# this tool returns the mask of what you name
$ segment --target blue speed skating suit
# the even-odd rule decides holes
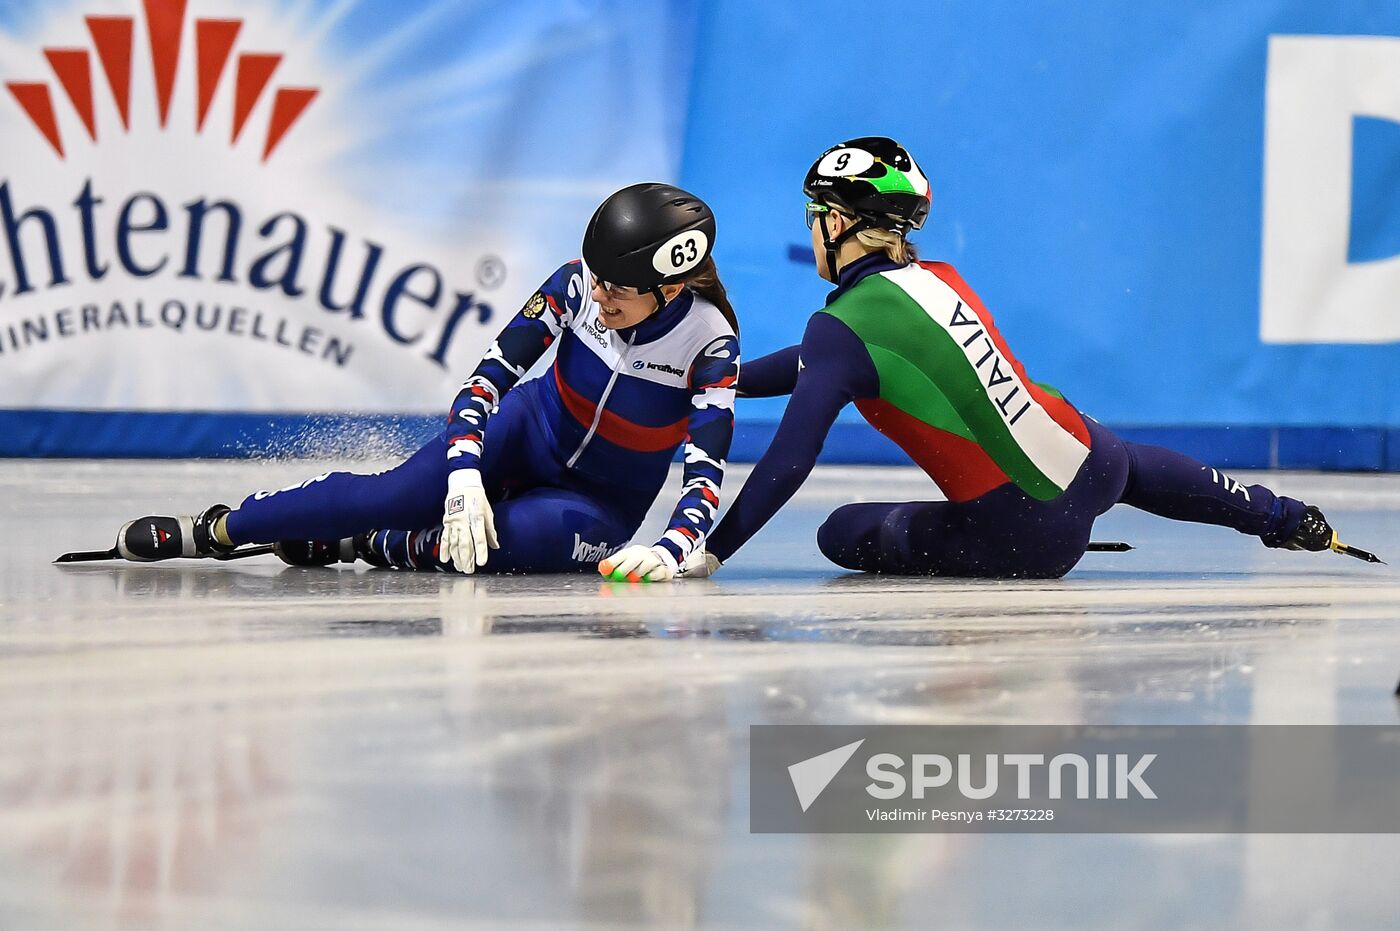
[[[379,474],[329,473],[292,488],[252,495],[228,516],[227,531],[236,544],[290,539],[339,539],[375,530],[368,542],[379,563],[405,568],[438,569],[437,544],[449,469],[480,469],[501,544],[480,572],[552,572],[585,570],[629,542],[665,480],[677,449],[684,445],[684,472],[680,498],[658,543],[680,562],[705,538],[717,514],[722,477],[733,431],[734,385],[738,377],[739,349],[734,330],[716,307],[688,289],[634,328],[611,330],[602,325],[591,295],[591,276],[581,260],[559,267],[505,327],[454,400],[446,429],[398,467]],[[523,375],[553,346],[555,360],[541,376],[522,382]]]

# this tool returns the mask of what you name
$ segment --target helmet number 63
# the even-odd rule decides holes
[[[696,261],[700,257],[695,239],[691,237],[673,247],[670,255],[672,266],[678,269]]]
[[[667,277],[686,273],[697,266],[706,259],[710,248],[710,238],[703,230],[692,229],[681,231],[660,244],[653,254],[652,263],[656,272]]]

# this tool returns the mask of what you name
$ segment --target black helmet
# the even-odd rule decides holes
[[[665,304],[659,286],[680,281],[711,255],[717,228],[712,210],[698,197],[672,185],[650,182],[632,185],[615,192],[600,205],[587,226],[582,243],[583,258],[594,275],[608,283],[653,292],[661,306]]]
[[[927,180],[907,150],[894,140],[886,137],[861,137],[837,144],[825,151],[809,170],[802,189],[810,197],[841,209],[865,221],[865,228],[887,229],[905,235],[912,229],[921,228],[929,213],[931,194]]]

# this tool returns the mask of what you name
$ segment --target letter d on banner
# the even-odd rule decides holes
[[[1400,122],[1400,37],[1271,36],[1269,43],[1266,101],[1266,134],[1260,335],[1264,343],[1380,343],[1400,341],[1400,254],[1372,261],[1348,263],[1352,210],[1353,120],[1357,116]],[[1400,191],[1387,191],[1383,196],[1400,199]]]

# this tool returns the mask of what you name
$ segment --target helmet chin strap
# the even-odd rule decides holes
[[[668,302],[665,297],[661,289],[660,284],[649,289],[649,293],[653,295],[657,303],[657,313],[664,309]]]
[[[830,235],[826,219],[830,211],[819,214],[818,219],[827,261],[827,266],[832,282],[836,283],[839,277],[836,260],[838,248],[846,239],[869,226],[866,220],[859,217],[833,240]]]

